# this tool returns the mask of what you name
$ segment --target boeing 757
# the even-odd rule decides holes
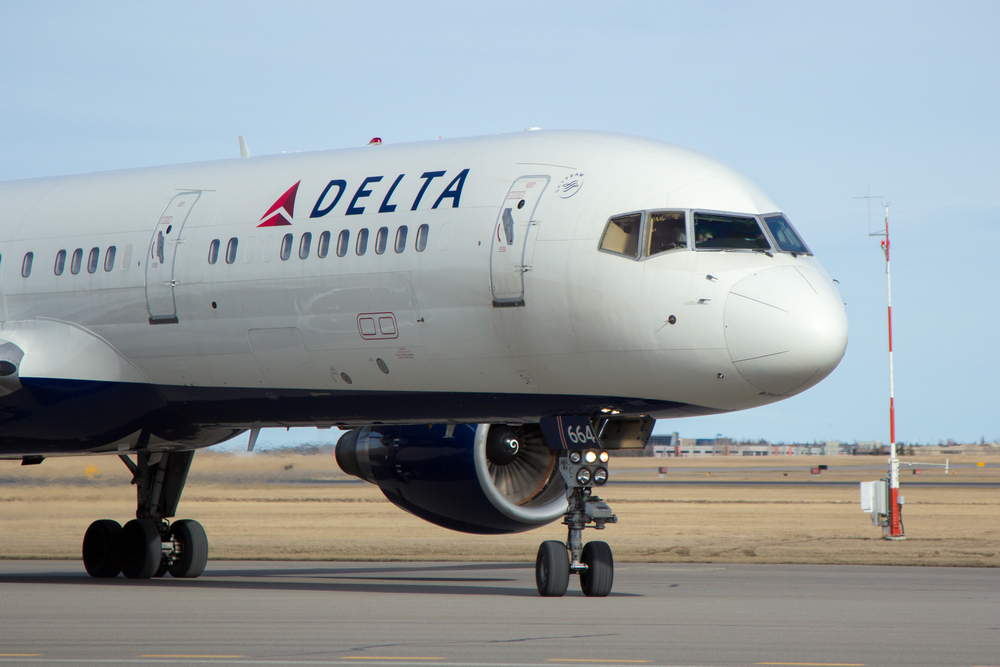
[[[568,541],[545,541],[535,560],[539,594],[563,596],[573,573],[589,597],[611,593],[614,557],[606,541],[583,542],[584,528],[603,528],[617,518],[596,493],[607,482],[609,450],[644,447],[657,419],[717,414],[761,406],[804,392],[830,374],[846,352],[848,319],[837,288],[781,209],[747,178],[708,156],[660,141],[598,132],[528,131],[485,137],[393,145],[377,142],[357,148],[0,183],[0,457],[34,465],[53,455],[119,455],[137,484],[137,517],[126,523],[97,519],[83,537],[83,562],[94,577],[199,576],[207,563],[208,539],[200,523],[173,519],[195,451],[267,427],[337,427],[347,431],[336,446],[341,469],[378,486],[392,503],[434,524],[469,533],[511,533],[563,520]]]

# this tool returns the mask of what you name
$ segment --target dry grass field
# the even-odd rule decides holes
[[[985,461],[986,467],[976,467],[972,457],[952,459],[955,473],[945,476],[941,468],[923,468],[920,477],[903,470],[905,542],[886,542],[859,506],[858,486],[782,486],[781,482],[836,480],[856,482],[884,476],[883,457],[765,457],[751,459],[722,457],[709,459],[612,459],[612,483],[601,492],[621,519],[601,534],[588,530],[585,538],[609,541],[619,562],[824,563],[974,566],[1000,566],[1000,488],[968,488],[966,482],[1000,482],[1000,457]],[[538,544],[544,539],[565,539],[565,530],[559,523],[518,535],[490,537],[462,535],[430,525],[392,506],[373,485],[349,483],[331,455],[234,454],[203,452],[196,455],[178,515],[200,520],[208,531],[213,559],[380,560],[533,560]],[[0,461],[0,558],[79,558],[81,538],[92,519],[113,518],[123,522],[134,516],[135,497],[126,468],[114,457],[48,459],[41,466],[21,467],[14,461]],[[823,462],[831,467],[817,478],[808,469]],[[733,486],[728,481],[774,482],[760,486]],[[698,480],[692,485],[658,484],[660,480]],[[645,485],[614,484],[615,480],[650,481]],[[944,462],[934,457],[913,457],[923,462]],[[949,487],[926,486],[930,482],[948,481]],[[662,478],[658,471],[660,465],[670,468]]]

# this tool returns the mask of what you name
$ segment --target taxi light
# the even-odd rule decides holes
[[[596,452],[588,450],[584,455],[584,458],[587,463],[591,464],[596,462],[597,456]]]
[[[608,452],[604,451],[602,451],[599,455],[599,460],[603,463],[607,463],[609,460],[609,456]]]
[[[569,455],[569,459],[571,463],[575,464],[579,464],[581,461],[581,454],[577,451],[572,451]]]
[[[590,469],[585,467],[580,469],[577,473],[576,478],[577,482],[582,485],[586,485],[591,482],[592,476]]]
[[[594,483],[598,485],[602,485],[606,483],[608,479],[608,473],[607,469],[603,468],[597,468],[593,474],[593,479]]]

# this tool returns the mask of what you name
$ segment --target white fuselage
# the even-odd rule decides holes
[[[830,373],[844,354],[847,332],[843,302],[815,257],[797,252],[695,249],[690,231],[688,247],[636,258],[599,250],[609,219],[622,213],[664,210],[684,212],[690,230],[693,211],[759,216],[780,210],[748,180],[709,157],[660,142],[609,134],[581,132],[528,132],[510,135],[286,155],[0,184],[0,278],[2,330],[17,374],[2,401],[13,402],[0,426],[0,455],[120,448],[145,427],[163,442],[209,444],[253,425],[347,425],[377,422],[534,421],[546,414],[613,414],[667,417],[730,411],[761,405],[804,391]],[[90,447],[74,435],[72,410],[53,413],[61,427],[37,436],[48,445],[33,447],[30,424],[12,415],[45,410],[41,393],[56,387],[62,408],[83,392],[109,391],[98,403],[141,394],[107,434],[89,425]],[[358,255],[361,230],[368,230],[367,249]],[[338,239],[347,231],[346,253],[338,257]],[[324,232],[329,232],[328,252],[319,257]],[[216,428],[220,438],[194,436]],[[87,266],[96,247],[96,267]]]

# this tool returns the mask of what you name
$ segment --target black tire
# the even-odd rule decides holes
[[[560,597],[566,594],[569,580],[569,557],[567,547],[562,542],[549,540],[544,542],[540,545],[536,559],[536,584],[539,594],[544,597]]]
[[[171,526],[170,534],[180,545],[180,555],[174,559],[174,564],[169,567],[169,572],[173,577],[182,578],[192,578],[200,576],[206,567],[208,554],[208,541],[204,528],[195,520],[178,520]]]
[[[167,573],[169,568],[169,560],[163,558],[161,553],[161,561],[156,571],[153,575],[153,578],[160,578],[164,577]]]
[[[121,568],[122,574],[131,579],[148,579],[156,573],[160,565],[161,557],[161,540],[157,524],[147,519],[134,519],[125,524],[122,530],[122,564]]]
[[[99,520],[92,523],[86,531],[82,548],[82,557],[86,570],[90,576],[97,578],[115,578],[121,571],[121,542],[122,526],[115,520]]]
[[[581,587],[585,595],[589,597],[604,597],[609,595],[612,589],[614,569],[612,550],[609,545],[602,541],[595,541],[585,544],[581,556],[581,562],[589,567],[580,574]]]

